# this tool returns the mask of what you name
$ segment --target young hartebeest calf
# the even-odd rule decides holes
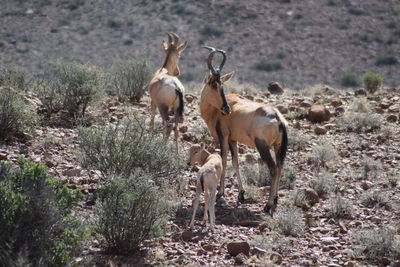
[[[278,196],[278,192],[282,168],[286,154],[288,142],[287,131],[287,122],[277,109],[269,105],[251,101],[237,94],[230,94],[225,96],[224,89],[224,82],[228,81],[234,74],[234,72],[223,75],[220,74],[226,60],[226,53],[222,50],[217,50],[211,47],[204,47],[211,51],[208,57],[207,64],[210,72],[205,79],[205,83],[201,92],[200,107],[201,116],[204,120],[213,138],[219,142],[223,165],[223,175],[220,184],[218,195],[223,197],[224,191],[224,178],[227,162],[228,146],[231,152],[233,166],[238,179],[239,190],[238,201],[244,202],[244,191],[240,177],[238,157],[238,142],[257,149],[260,154],[261,158],[268,166],[271,176],[271,187],[268,201],[263,210],[271,215],[276,211]],[[215,53],[222,53],[223,59],[218,69],[215,69],[212,64],[212,60]],[[270,152],[270,149],[274,149],[274,159]]]
[[[163,40],[163,49],[166,54],[164,62],[161,68],[156,71],[148,86],[151,99],[151,117],[149,131],[152,132],[154,128],[154,120],[157,108],[159,111],[162,118],[165,129],[164,130],[164,138],[168,139],[172,129],[174,129],[176,146],[178,152],[178,124],[183,122],[184,103],[183,99],[184,91],[184,87],[176,76],[180,74],[178,63],[181,52],[187,47],[187,41],[178,45],[179,37],[174,33],[168,33],[168,44]],[[169,119],[170,115],[174,115],[174,122],[171,123]]]
[[[200,164],[202,166],[199,171],[199,175],[197,181],[196,192],[196,196],[193,203],[193,213],[190,225],[191,229],[194,225],[194,221],[197,210],[199,203],[201,192],[204,191],[205,206],[203,222],[204,221],[206,225],[208,221],[208,211],[210,214],[210,228],[213,229],[215,225],[215,208],[217,188],[218,184],[220,181],[223,169],[221,156],[217,154],[210,154],[203,146],[199,145],[194,145],[189,149],[189,154],[188,165]]]

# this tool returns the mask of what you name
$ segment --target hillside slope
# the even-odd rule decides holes
[[[65,0],[8,1],[2,0],[0,12],[0,63],[17,65],[32,70],[38,70],[49,61],[60,58],[107,66],[117,60],[131,58],[148,58],[156,68],[162,61],[161,43],[169,30],[177,33],[190,44],[181,58],[182,80],[200,82],[206,70],[205,59],[207,52],[200,47],[205,44],[224,49],[229,53],[225,71],[236,70],[239,82],[253,83],[263,89],[270,81],[279,81],[288,87],[299,88],[318,83],[325,83],[336,86],[340,85],[343,75],[350,72],[361,74],[366,70],[373,69],[384,75],[386,86],[398,86],[400,44],[400,0],[381,1],[367,0],[363,1],[345,0],[305,0],[301,1],[279,0],[257,1],[185,1],[169,0],[147,1],[121,1],[105,0],[101,1]]]

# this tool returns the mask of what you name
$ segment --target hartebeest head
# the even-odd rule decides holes
[[[166,68],[168,70],[168,74],[175,76],[179,75],[180,71],[178,65],[179,58],[182,51],[186,48],[187,44],[187,42],[182,43],[178,44],[179,40],[179,36],[174,33],[168,33],[168,42],[163,41],[163,48],[166,55],[165,60],[162,68]]]
[[[211,51],[208,57],[207,64],[209,71],[210,69],[210,74],[206,77],[204,86],[203,91],[204,96],[210,104],[221,111],[222,115],[228,115],[231,111],[229,106],[226,100],[224,90],[224,82],[228,81],[234,75],[234,71],[229,73],[221,76],[221,72],[226,60],[226,54],[224,50],[216,49],[212,47],[205,46],[205,48]],[[212,63],[213,57],[218,51],[223,57],[222,61],[219,67],[215,68]]]

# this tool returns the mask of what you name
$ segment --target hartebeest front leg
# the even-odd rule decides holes
[[[232,157],[232,164],[235,171],[236,175],[238,179],[239,193],[238,197],[238,201],[242,203],[245,201],[244,195],[245,191],[243,188],[242,182],[241,180],[239,168],[238,153],[238,143],[236,142],[230,142],[229,145],[231,151]]]
[[[154,127],[154,121],[156,113],[157,106],[155,105],[153,101],[151,101],[151,116],[149,128],[149,133],[153,133]]]
[[[175,116],[174,131],[174,135],[176,146],[176,152],[179,153],[178,139],[179,135],[178,128],[178,120],[180,120],[176,117]]]

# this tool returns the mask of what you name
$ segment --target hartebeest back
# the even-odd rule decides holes
[[[287,132],[287,122],[278,110],[270,105],[254,102],[236,94],[225,95],[224,90],[224,82],[228,81],[235,73],[232,72],[221,76],[221,72],[226,60],[226,53],[222,50],[217,50],[211,47],[204,47],[211,50],[207,63],[210,72],[205,79],[203,88],[201,93],[200,106],[201,117],[204,119],[213,138],[219,142],[223,164],[223,175],[220,183],[219,194],[221,197],[224,193],[224,178],[227,162],[228,146],[232,155],[232,163],[238,179],[239,192],[238,201],[244,202],[244,191],[240,177],[238,157],[238,142],[253,148],[257,148],[263,161],[268,165],[272,179],[272,183],[269,198],[264,210],[271,215],[275,212],[277,206],[279,183],[280,183],[281,171],[286,154],[288,141]],[[215,53],[219,53],[224,57],[218,69],[211,64]],[[270,154],[270,149],[274,149],[274,157]]]
[[[164,138],[168,139],[172,129],[174,129],[176,146],[178,152],[178,135],[179,133],[177,127],[179,123],[183,122],[184,102],[183,98],[184,92],[184,87],[176,76],[180,74],[178,63],[181,52],[186,48],[187,42],[179,44],[179,37],[174,33],[168,33],[168,44],[163,40],[163,48],[165,53],[166,53],[164,62],[161,68],[156,71],[148,86],[151,99],[151,117],[149,131],[152,132],[154,128],[154,120],[157,108],[158,108],[164,124]],[[170,122],[170,115],[174,115],[174,123]]]

